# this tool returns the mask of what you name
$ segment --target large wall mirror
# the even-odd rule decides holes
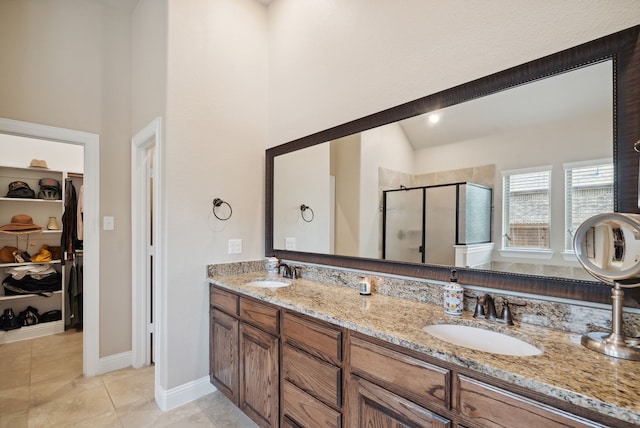
[[[451,266],[457,266],[461,282],[551,296],[608,303],[610,290],[591,279],[572,255],[572,234],[585,217],[601,211],[638,212],[638,155],[633,147],[640,134],[640,58],[638,36],[640,27],[635,27],[577,47],[267,150],[266,163],[266,254],[288,259],[442,280],[446,280]],[[638,306],[637,298],[629,296],[627,305]]]

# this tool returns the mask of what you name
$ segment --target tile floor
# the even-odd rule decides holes
[[[0,345],[0,428],[41,427],[122,427],[188,427],[241,428],[257,426],[218,391],[167,412],[161,412],[154,400],[154,375],[153,366],[137,369],[129,368],[90,378],[82,377],[82,333],[71,331],[30,340]]]

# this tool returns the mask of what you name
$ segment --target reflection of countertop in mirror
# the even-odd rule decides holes
[[[466,324],[504,331],[510,328],[473,319],[468,311],[461,317],[446,317],[437,305],[381,295],[360,296],[356,289],[302,279],[295,279],[292,286],[275,289],[257,288],[243,285],[256,278],[265,276],[264,271],[224,276],[210,276],[209,281],[214,284],[254,298],[305,314],[398,345],[417,351],[429,356],[479,372],[538,393],[564,400],[578,406],[633,423],[640,421],[640,363],[608,357],[589,350],[580,345],[580,336],[556,330],[518,323],[510,330],[513,334],[543,349],[543,355],[528,357],[514,357],[486,353],[452,345],[434,338],[422,330],[424,326],[437,320],[452,320]]]

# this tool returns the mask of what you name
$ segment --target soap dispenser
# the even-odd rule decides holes
[[[444,288],[444,298],[443,302],[444,312],[449,315],[455,315],[457,316],[462,315],[463,307],[464,289],[458,282],[456,269],[452,269],[450,281]]]

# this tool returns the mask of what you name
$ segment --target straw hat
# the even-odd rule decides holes
[[[29,233],[41,231],[43,227],[34,224],[31,216],[24,214],[19,214],[13,216],[10,223],[0,227],[0,232],[11,233]]]
[[[48,168],[46,160],[44,160],[32,159],[30,163],[29,167],[37,168],[48,169]]]

